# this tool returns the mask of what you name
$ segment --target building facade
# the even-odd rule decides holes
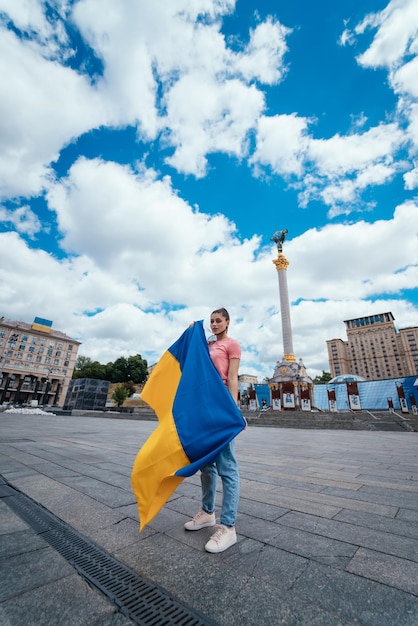
[[[418,327],[410,327],[397,331],[394,322],[394,317],[391,312],[345,320],[347,340],[335,339],[327,341],[329,364],[332,377],[348,374],[355,374],[363,377],[367,380],[379,380],[418,375]]]
[[[9,320],[2,317],[0,321],[0,405],[6,403],[34,406],[45,405],[63,406],[75,365],[80,342],[76,341],[62,332],[52,329],[52,322],[41,318],[36,318],[32,324]]]

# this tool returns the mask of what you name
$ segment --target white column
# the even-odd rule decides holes
[[[287,269],[289,262],[282,253],[279,253],[277,259],[273,260],[278,273],[279,289],[281,312],[282,330],[283,344],[284,358],[286,361],[295,362],[295,357],[293,351],[292,331],[291,324],[289,299],[287,281]]]

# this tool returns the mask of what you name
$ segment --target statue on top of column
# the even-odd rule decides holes
[[[273,240],[277,245],[277,247],[278,253],[282,253],[283,245],[286,235],[288,232],[287,228],[286,230],[277,230],[271,238],[272,242]]]

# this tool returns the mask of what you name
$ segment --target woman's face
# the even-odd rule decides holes
[[[211,331],[217,336],[223,333],[225,333],[227,328],[228,328],[229,322],[224,316],[219,313],[212,313],[210,320]]]

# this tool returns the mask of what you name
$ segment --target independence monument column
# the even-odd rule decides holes
[[[283,243],[287,233],[287,229],[282,231],[276,231],[271,240],[277,242],[278,258],[272,261],[276,268],[278,275],[282,325],[283,347],[284,353],[283,357],[285,361],[292,362],[296,361],[293,351],[292,331],[291,326],[290,311],[287,281],[287,268],[290,263],[283,254]]]
[[[273,262],[278,274],[283,343],[283,357],[281,361],[277,361],[273,376],[269,382],[271,393],[273,409],[280,409],[291,410],[300,409],[310,411],[313,404],[313,381],[308,375],[302,359],[297,363],[294,355],[287,280],[287,268],[290,264],[283,253],[283,244],[288,230],[276,231],[271,239],[277,244],[278,257]]]

